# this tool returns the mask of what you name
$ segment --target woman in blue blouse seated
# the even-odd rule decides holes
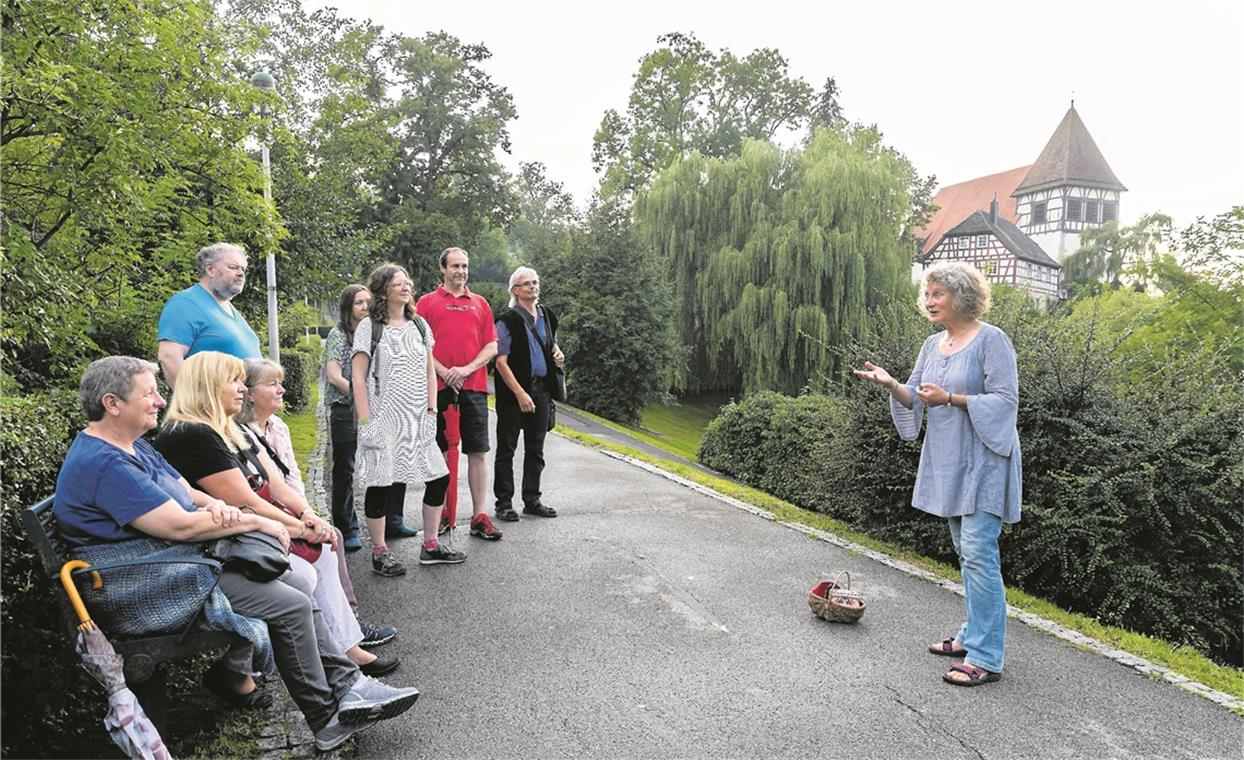
[[[141,436],[154,428],[165,402],[157,390],[154,364],[130,357],[109,357],[92,362],[80,382],[80,398],[88,424],[72,443],[58,478],[53,510],[62,534],[75,555],[90,562],[151,556],[202,556],[194,543],[256,529],[275,536],[288,548],[290,536],[281,522],[241,511],[191,487]],[[325,633],[323,620],[307,595],[284,582],[252,582],[236,571],[225,570],[218,578],[224,602],[211,591],[205,617],[210,627],[233,628],[252,642],[235,646],[208,674],[208,686],[237,704],[262,707],[250,675],[253,663],[262,665],[270,637],[276,667],[309,725],[319,749],[330,750],[381,719],[395,716],[414,704],[418,690],[390,688],[366,676],[346,657],[320,646],[317,637]],[[188,582],[157,569],[109,573],[101,592],[88,592],[88,605],[109,631],[124,634],[177,632],[184,628],[215,580],[204,566],[180,565],[202,575],[197,596],[183,592]],[[248,618],[263,620],[268,626],[256,626]]]
[[[1001,678],[1007,610],[997,545],[1002,525],[1020,521],[1022,466],[1017,428],[1018,390],[1016,355],[1009,337],[1000,329],[980,320],[990,306],[990,286],[980,271],[960,262],[948,262],[932,266],[925,274],[920,306],[931,322],[946,328],[926,338],[908,381],[900,384],[885,369],[868,362],[853,374],[888,389],[893,420],[903,440],[915,440],[927,407],[927,426],[912,501],[913,507],[948,519],[950,534],[960,560],[968,619],[956,634],[928,647],[933,654],[964,658],[943,677],[949,684],[978,686]]]

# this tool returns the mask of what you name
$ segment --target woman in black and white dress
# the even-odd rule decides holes
[[[466,556],[439,544],[437,533],[449,479],[445,460],[436,443],[436,377],[432,362],[433,335],[427,323],[415,313],[411,278],[401,266],[390,263],[379,266],[369,277],[368,286],[372,293],[370,312],[355,329],[352,362],[352,387],[358,420],[355,493],[365,493],[364,509],[373,546],[372,571],[383,576],[403,575],[407,568],[388,550],[384,539],[386,516],[402,514],[408,484],[425,484],[422,512],[424,535],[420,564],[461,563]]]

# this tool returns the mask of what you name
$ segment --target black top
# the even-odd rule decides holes
[[[505,324],[511,335],[512,347],[507,357],[507,365],[522,388],[530,394],[532,387],[532,370],[525,316],[512,307],[498,314],[497,322]],[[543,351],[546,363],[550,373],[554,372],[555,363],[552,354],[552,346],[556,344],[557,318],[552,310],[540,304],[539,308],[546,322],[548,338],[547,344],[537,338],[537,342]],[[498,373],[494,388],[497,399],[513,399],[514,395]]]
[[[153,442],[154,446],[177,471],[196,489],[203,490],[199,482],[201,478],[234,469],[241,469],[254,489],[259,488],[266,479],[265,473],[251,459],[257,456],[257,446],[252,438],[248,437],[251,442],[250,456],[243,452],[235,453],[230,450],[221,436],[207,424],[194,422],[176,421],[164,424]]]

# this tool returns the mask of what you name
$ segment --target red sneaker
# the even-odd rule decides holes
[[[487,514],[481,513],[472,519],[470,526],[470,535],[478,537],[487,540],[498,540],[502,538],[503,532],[496,528]]]

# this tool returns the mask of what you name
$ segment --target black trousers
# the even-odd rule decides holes
[[[346,535],[357,535],[359,527],[356,512],[354,508],[353,489],[354,466],[357,443],[357,433],[354,411],[351,405],[334,403],[330,407],[330,436],[332,444],[331,480],[331,509],[333,524]]]
[[[514,488],[513,461],[520,431],[523,435],[524,455],[523,460],[522,501],[525,506],[539,502],[541,495],[541,477],[544,466],[544,442],[548,429],[551,401],[547,387],[541,378],[536,378],[530,394],[535,405],[535,412],[525,413],[520,410],[516,399],[509,395],[498,395],[496,401],[497,426],[496,431],[497,442],[494,464],[494,494],[497,509],[512,507]]]

